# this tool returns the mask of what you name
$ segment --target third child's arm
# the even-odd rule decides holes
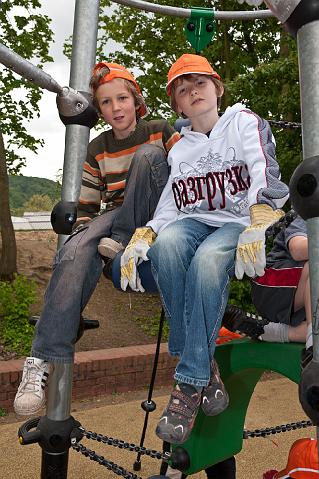
[[[290,239],[288,245],[289,251],[292,257],[295,261],[303,261],[308,260],[308,241],[307,237],[303,236],[294,236],[294,237]]]

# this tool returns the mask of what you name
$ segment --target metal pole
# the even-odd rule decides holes
[[[318,49],[319,35],[319,21],[314,21],[305,25],[298,30],[297,36],[299,63],[299,71],[301,100],[303,155],[304,159],[319,155],[319,90],[318,86],[319,64],[319,53]],[[312,322],[313,338],[313,361],[319,363],[319,313],[318,309],[319,297],[319,217],[307,219],[308,248],[309,254],[309,266],[311,297]],[[317,441],[319,441],[319,428],[317,425],[316,430]],[[318,459],[319,457],[319,446],[318,448]]]
[[[301,100],[303,155],[304,159],[310,158],[319,154],[319,90],[318,86],[319,64],[319,53],[318,49],[319,35],[319,21],[315,21],[307,24],[299,29],[297,35],[299,62],[299,69]],[[319,324],[318,306],[319,294],[319,246],[318,242],[319,238],[319,218],[312,218],[307,220],[308,243],[309,257],[311,296],[313,323],[313,360],[319,363],[319,336],[318,332]]]
[[[143,10],[148,12],[157,13],[163,15],[174,16],[188,18],[191,16],[191,9],[180,8],[178,7],[166,6],[155,4],[141,0],[113,0],[113,2],[119,4]],[[216,20],[241,20],[262,19],[272,17],[275,15],[269,10],[256,10],[254,11],[215,11],[214,16]]]
[[[16,53],[12,51],[2,44],[0,44],[0,62],[6,67],[40,87],[47,90],[58,94],[62,92],[63,88],[48,74],[25,59]]]
[[[70,86],[77,90],[88,91],[91,72],[95,61],[97,37],[99,6],[99,0],[77,0],[75,7],[70,82]],[[78,125],[68,125],[66,129],[62,192],[62,200],[69,201],[77,201],[80,189],[83,163],[85,159],[89,136],[89,128]],[[49,384],[47,414],[49,418],[57,421],[64,420],[69,416],[71,404],[72,378],[73,363],[63,364],[55,363],[53,376]],[[62,234],[58,240],[63,240]]]
[[[99,0],[77,0],[75,7],[70,78],[70,85],[73,89],[83,91],[89,91],[89,82],[96,55],[99,6]],[[77,202],[79,197],[82,175],[82,169],[86,154],[90,131],[88,127],[77,125],[66,125],[65,146],[61,200],[66,201]],[[58,248],[63,244],[67,237],[64,235],[59,235]]]

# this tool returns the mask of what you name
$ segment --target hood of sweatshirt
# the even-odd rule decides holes
[[[219,135],[223,135],[224,131],[237,113],[243,110],[248,110],[245,105],[240,103],[237,103],[227,108],[223,114],[219,119],[214,126],[211,131],[210,136],[214,135],[214,137],[218,137]],[[207,134],[203,133],[192,131],[192,124],[182,127],[180,134],[186,138],[188,137],[192,142],[193,136],[196,136],[198,142],[200,141],[202,136],[202,141],[207,141]]]

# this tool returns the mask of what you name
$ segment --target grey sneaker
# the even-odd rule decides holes
[[[164,411],[157,425],[155,432],[160,439],[167,442],[177,444],[183,444],[188,439],[194,424],[201,401],[201,393],[196,390],[193,386],[187,384],[181,383],[176,385],[171,395],[168,405]]]
[[[116,241],[110,238],[101,238],[99,245],[98,246],[98,251],[100,255],[106,258],[113,259],[114,259],[117,254],[121,251],[125,249],[124,248],[123,244]]]
[[[45,394],[44,390],[49,376],[53,368],[51,364],[46,361],[33,357],[27,357],[24,364],[22,380],[17,391],[14,402],[14,410],[16,414],[23,416],[33,415],[45,406]]]
[[[210,416],[214,416],[219,414],[225,410],[228,406],[229,402],[229,397],[224,385],[220,377],[219,369],[217,363],[213,358],[211,368],[211,378],[208,386],[203,389],[202,398],[202,402],[201,406],[203,411],[205,415]]]

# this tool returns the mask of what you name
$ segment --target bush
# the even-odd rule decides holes
[[[233,279],[231,282],[230,293],[228,303],[236,305],[246,311],[252,313],[257,313],[252,303],[251,298],[251,291],[250,280],[245,276],[243,280],[237,280]]]
[[[16,275],[13,282],[8,282],[0,281],[0,339],[4,346],[5,350],[10,351],[14,351],[20,355],[28,355],[30,351],[34,328],[29,324],[28,320],[30,316],[30,305],[34,302],[36,289],[35,282],[28,280],[24,275]]]

